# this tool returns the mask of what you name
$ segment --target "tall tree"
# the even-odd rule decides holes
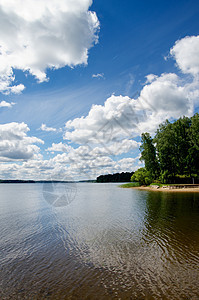
[[[199,176],[199,115],[197,112],[191,119],[191,125],[189,131],[189,136],[190,140],[189,143],[189,147],[187,161],[188,166],[187,167],[189,174],[193,179],[193,184],[194,182],[194,178],[198,176]]]
[[[199,114],[197,113],[191,118],[190,135],[191,141],[193,145],[194,145],[197,150],[199,150]]]
[[[154,140],[156,142],[156,146],[158,159],[160,166],[161,173],[167,181],[169,176],[173,180],[176,175],[188,175],[192,177],[197,177],[199,170],[199,114],[195,114],[192,118],[184,117],[179,119],[173,123],[170,123],[168,120],[159,126],[159,128],[156,133]]]
[[[149,133],[143,133],[141,136],[141,144],[140,148],[141,154],[140,160],[143,161],[144,161],[146,170],[149,172],[150,176],[154,179],[159,175],[159,168],[157,159],[155,145],[154,147],[153,140]]]
[[[178,160],[176,152],[176,146],[175,132],[174,132],[172,124],[167,120],[165,122],[160,125],[158,130],[157,131],[155,136],[154,141],[156,144],[157,154],[161,172],[162,175],[167,174],[171,177],[174,177],[177,173],[177,160]]]
[[[187,117],[184,117],[179,119],[172,124],[172,127],[174,132],[175,140],[175,145],[174,143],[175,149],[176,163],[177,173],[182,175],[187,174],[188,166],[188,159],[190,143],[190,136],[189,132],[191,123],[191,119]]]

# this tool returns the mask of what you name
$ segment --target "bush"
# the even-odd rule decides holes
[[[132,182],[139,182],[141,186],[142,185],[150,185],[150,184],[152,181],[152,179],[149,172],[144,168],[141,168],[136,171],[135,172],[132,176],[131,179]]]

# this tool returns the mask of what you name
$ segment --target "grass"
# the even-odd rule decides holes
[[[125,188],[138,187],[140,186],[139,182],[128,182],[130,183],[123,184],[118,187]]]
[[[157,183],[154,182],[152,183],[148,186],[153,185],[155,185],[161,187],[164,185],[165,185],[167,184]]]
[[[178,184],[180,183],[176,184],[171,184],[157,183],[154,182],[152,183],[148,186],[152,185],[156,185],[160,187],[167,186],[174,186],[185,185],[183,184]]]

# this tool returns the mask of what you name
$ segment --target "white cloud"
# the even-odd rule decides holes
[[[25,87],[21,84],[15,85],[14,69],[17,69],[28,72],[37,78],[39,82],[47,81],[46,72],[47,68],[56,69],[66,66],[72,67],[81,64],[87,64],[88,54],[88,50],[98,41],[97,31],[99,28],[99,22],[95,13],[88,10],[93,1],[90,0],[32,0],[26,0],[25,2],[21,0],[0,0],[0,91],[6,93],[20,93]]]
[[[193,115],[194,109],[194,102],[197,94],[196,91],[199,91],[198,86],[192,84],[194,82],[188,83],[184,80],[183,80],[173,73],[166,73],[159,76],[154,76],[154,77],[151,83],[144,86],[137,101],[136,106],[138,110],[143,110],[145,113],[145,119],[139,122],[139,128],[140,132],[149,132],[153,135],[160,124],[167,119],[176,119],[183,116],[189,116]]]
[[[104,73],[97,73],[99,74],[94,74],[93,73],[92,78],[99,78],[97,79],[101,78],[104,78]]]
[[[91,145],[82,145],[75,149],[70,146],[64,145],[61,143],[57,144],[53,144],[53,147],[47,149],[47,151],[53,151],[64,152],[66,153],[60,154],[59,154],[53,158],[53,161],[58,161],[56,162],[70,164],[88,161],[94,161],[96,158],[100,158],[105,159],[110,156],[114,156],[116,157],[121,154],[128,153],[133,150],[137,149],[139,147],[140,143],[137,142],[132,140],[124,140],[119,143],[113,143],[109,145],[105,146],[91,147]]]
[[[89,154],[93,156],[93,159],[98,156],[107,156],[111,155],[112,156],[117,156],[126,153],[128,153],[133,150],[138,148],[140,145],[140,143],[139,143],[134,140],[126,139],[124,139],[119,142],[114,142],[106,145],[104,144],[101,145],[101,147],[96,147],[91,150],[89,148]]]
[[[137,168],[137,158],[133,159],[133,158],[122,159],[117,161],[112,160],[110,157],[96,157],[95,159],[79,160],[73,163],[68,164],[67,156],[67,153],[59,154],[53,159],[45,160],[38,156],[37,159],[32,159],[24,162],[20,165],[15,163],[4,164],[0,164],[0,178],[29,179],[44,180],[52,180],[50,179],[59,180],[66,180],[70,177],[70,180],[93,179],[102,174],[114,173],[119,172],[124,172],[128,171],[131,172]]]
[[[159,76],[152,74],[150,74],[146,76],[146,80],[145,84],[151,83]]]
[[[137,168],[138,158],[127,158],[118,160],[114,160],[107,156],[97,156],[93,157],[90,155],[74,156],[72,160],[66,153],[56,155],[51,161],[57,166],[59,165],[60,169],[65,167],[67,173],[72,174],[76,178],[84,178],[94,179],[98,176],[102,174],[114,173],[119,172],[131,172]]]
[[[73,120],[66,123],[66,130],[64,138],[80,144],[83,144],[89,142],[100,144],[118,141],[126,136],[129,137],[131,134],[133,126],[135,129],[136,125],[135,123],[137,117],[134,110],[135,106],[135,101],[127,97],[117,96],[113,95],[105,101],[104,105],[93,105],[90,110],[86,117],[77,118]]]
[[[6,107],[10,108],[14,105],[16,104],[13,102],[10,103],[5,101],[1,101],[0,103],[0,107]]]
[[[135,162],[136,162],[138,158],[124,158],[122,159],[118,161],[117,160],[117,164],[118,164],[121,171],[123,170],[132,172],[134,169]]]
[[[3,91],[6,91],[3,93],[8,94],[12,93],[15,94],[20,94],[25,88],[26,87],[22,84],[17,84],[19,85],[16,85],[6,88],[7,89]]]
[[[72,148],[73,147],[66,145],[68,144],[64,144],[61,142],[57,144],[56,143],[52,143],[52,146],[46,149],[46,151],[55,152],[69,152]]]
[[[40,139],[36,137],[31,137],[27,136],[27,132],[30,130],[27,125],[28,124],[22,123],[18,123],[12,122],[14,123],[9,123],[1,125],[0,126],[0,160],[2,161],[19,160],[25,160],[33,158],[35,154],[36,154],[40,151],[39,147],[34,144],[36,143],[45,143]]]
[[[141,108],[153,110],[159,113],[163,112],[165,115],[165,117],[170,117],[177,118],[182,115],[185,114],[191,115],[193,111],[192,112],[193,107],[189,100],[188,95],[185,88],[185,84],[177,75],[173,73],[163,74],[159,77],[154,77],[153,81],[149,85],[145,85],[140,94],[138,101],[138,108],[141,103],[140,109]]]
[[[12,84],[15,80],[15,76],[13,76],[13,71],[11,70],[6,71],[6,73],[5,74],[3,69],[2,71],[2,64],[0,67],[0,92],[6,95],[10,94],[11,93],[16,94],[20,94],[25,88],[26,87],[22,84],[11,86]],[[2,63],[2,59],[1,54],[0,52],[0,63]]]
[[[40,128],[39,129],[43,131],[50,132],[55,132],[58,130],[55,128],[51,127],[47,127],[46,124],[42,124]]]
[[[188,36],[178,41],[177,40],[174,46],[170,51],[170,53],[174,58],[175,59],[178,66],[181,70],[182,72],[186,74],[186,73],[191,74],[195,76],[195,75],[199,74],[199,36]]]

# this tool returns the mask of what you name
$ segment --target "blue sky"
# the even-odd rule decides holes
[[[0,0],[1,31],[0,44],[0,92],[0,159],[1,163],[0,178],[47,179],[61,179],[68,177],[75,179],[92,179],[101,174],[135,170],[140,166],[139,157],[139,136],[142,131],[148,131],[153,135],[159,123],[167,119],[174,119],[184,115],[190,116],[198,110],[199,40],[199,1],[122,1],[116,0],[102,1],[76,0],[72,2],[68,0],[62,0],[57,8],[54,0],[39,2],[38,11],[33,11],[33,0],[27,0],[23,11],[19,10],[21,0],[7,1]],[[137,128],[132,120],[136,114],[137,120]]]

